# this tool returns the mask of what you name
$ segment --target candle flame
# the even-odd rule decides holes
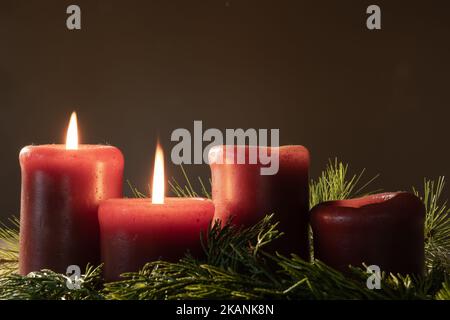
[[[77,150],[78,148],[78,134],[77,121],[77,117],[76,112],[72,112],[67,132],[66,141],[66,150]]]
[[[165,187],[164,168],[164,159],[163,150],[158,142],[156,150],[154,168],[153,176],[152,191],[152,204],[163,204],[164,202]]]

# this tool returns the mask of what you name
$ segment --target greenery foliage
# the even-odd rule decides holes
[[[433,264],[438,263],[450,270],[450,217],[450,208],[447,207],[447,202],[441,199],[445,184],[445,180],[444,177],[440,177],[435,181],[424,179],[423,193],[421,193],[415,188],[413,188],[413,192],[424,202],[426,210],[425,230],[426,261],[429,268],[433,267]]]
[[[378,177],[377,175],[373,177],[363,184],[361,186],[361,180],[366,172],[364,168],[359,174],[355,174],[348,178],[348,164],[341,163],[336,157],[334,161],[330,160],[325,168],[317,179],[318,180],[311,180],[310,185],[310,208],[322,202],[334,200],[339,200],[357,197],[377,192],[378,190],[373,190],[365,193],[366,188]]]
[[[22,276],[15,273],[11,273],[6,276],[0,277],[0,299],[40,300],[67,300],[104,299],[101,289],[101,267],[96,267],[88,266],[85,272],[81,277],[81,284],[80,289],[74,290],[68,289],[67,282],[71,281],[69,277],[49,270],[43,270],[31,273],[27,276]]]
[[[12,217],[14,218],[9,219],[9,225],[2,223],[0,225],[0,276],[10,274],[14,272],[18,269],[19,249],[19,221],[17,217]]]

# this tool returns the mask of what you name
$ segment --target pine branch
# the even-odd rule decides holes
[[[146,198],[147,196],[143,193],[141,192],[135,187],[133,185],[128,179],[127,181],[128,187],[129,187],[131,191],[134,198]]]
[[[17,217],[13,217],[9,219],[10,226],[0,222],[0,275],[9,274],[18,271],[19,249],[19,221]]]
[[[202,196],[206,198],[211,199],[211,194],[206,187],[201,177],[198,177],[198,181],[200,186],[201,193],[200,194],[196,192],[183,166],[184,165],[180,165],[180,169],[184,178],[184,182],[183,187],[174,177],[168,182],[172,192],[178,197],[197,197]],[[209,180],[210,185],[212,180]]]
[[[253,226],[246,228],[238,227],[232,224],[231,220],[223,226],[217,221],[213,225],[209,231],[206,241],[202,239],[202,244],[207,256],[207,263],[216,266],[225,266],[237,271],[238,264],[242,257],[247,255],[255,258],[259,252],[265,245],[278,238],[283,234],[276,229],[278,223],[272,223],[273,218],[273,214],[265,217],[259,222]]]
[[[100,277],[101,273],[101,268],[88,266],[84,275],[81,276],[81,285],[80,289],[69,289],[66,283],[69,279],[67,276],[48,270],[43,270],[39,272],[33,272],[26,276],[15,274],[11,274],[0,277],[0,300],[4,299],[35,300],[78,300],[95,299],[93,300],[103,299],[103,296],[99,290],[101,287]]]
[[[442,284],[442,288],[436,295],[436,300],[450,300],[450,281],[447,280],[447,281]]]
[[[154,262],[148,264],[138,273],[134,273],[126,274],[126,278],[121,282],[110,283],[105,285],[106,297],[110,299],[137,299],[141,300],[152,299],[176,300],[179,299],[256,299],[265,298],[272,292],[278,294],[275,284],[258,280],[252,274],[239,273],[232,270],[225,269],[206,264],[202,264],[197,261],[190,258],[186,258],[177,263],[170,263],[162,261]]]
[[[425,226],[425,231],[426,261],[429,270],[439,264],[440,265],[450,270],[450,208],[447,207],[447,201],[441,200],[442,194],[445,184],[445,177],[439,177],[437,181],[425,179],[422,193],[415,188],[413,188],[413,192],[424,202],[426,211]]]
[[[312,180],[310,182],[310,208],[322,202],[333,200],[337,200],[346,199],[369,194],[375,193],[380,190],[376,190],[369,192],[363,192],[373,181],[377,179],[379,175],[376,175],[360,186],[361,180],[365,173],[365,168],[358,174],[356,174],[348,178],[348,164],[341,163],[336,157],[333,162],[330,159],[325,169],[321,174],[316,181]]]
[[[366,283],[368,275],[362,268],[351,268],[352,276],[346,276],[317,260],[309,263],[294,255],[290,258],[279,256],[279,265],[283,268],[283,272],[292,278],[288,281],[297,284],[292,288],[290,288],[290,298],[297,299],[301,298],[306,299],[326,300],[347,299],[369,299],[373,300],[384,299],[424,299],[424,295],[415,295],[416,292],[410,284],[409,277],[402,278],[391,275],[387,276],[383,275],[381,281],[382,290],[371,290],[367,288]],[[411,287],[410,291],[403,289],[407,287]]]

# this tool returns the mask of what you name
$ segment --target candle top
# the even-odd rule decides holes
[[[278,153],[280,161],[286,162],[287,161],[300,160],[309,164],[309,153],[308,149],[301,145],[288,145],[276,147],[264,146],[233,145],[218,145],[211,148],[208,155],[209,164],[233,163],[235,160],[237,152],[245,151],[245,162],[249,164],[249,157],[251,157],[251,153],[254,152],[257,159],[261,157],[260,153],[263,152],[269,156],[273,153]]]
[[[381,214],[390,215],[394,213],[411,215],[416,213],[423,215],[425,210],[423,202],[411,192],[397,191],[399,192],[389,192],[370,195],[363,197],[351,199],[328,201],[319,204],[310,211],[312,216],[320,215],[324,217],[340,219],[345,216],[354,216],[355,213],[362,218],[368,215],[377,216]],[[378,208],[375,210],[370,210],[373,208]]]
[[[354,208],[359,208],[370,205],[377,204],[390,200],[398,195],[407,192],[384,192],[386,193],[375,194],[357,198],[341,200],[330,201],[322,203],[322,205],[327,206],[345,207]]]
[[[45,145],[32,145],[24,147],[20,152],[19,158],[22,161],[26,159],[44,159],[47,161],[51,161],[60,159],[79,158],[91,158],[94,160],[99,160],[116,159],[123,162],[124,160],[121,152],[117,147],[106,145],[86,145],[88,144],[79,145],[77,149],[66,149],[66,145],[62,144],[49,144]]]
[[[43,144],[39,145],[30,145],[26,146],[21,150],[28,149],[48,149],[61,150],[74,151],[81,149],[85,149],[83,150],[90,149],[111,148],[115,148],[114,146],[102,144],[81,144],[79,145],[79,149],[66,149],[66,145],[64,144]]]
[[[214,210],[214,204],[210,199],[202,198],[188,198],[166,197],[163,204],[156,204],[152,203],[151,198],[120,198],[104,200],[100,203],[99,214],[101,218],[105,216],[139,217],[151,219],[157,217],[169,216],[174,217],[204,215],[208,216],[212,221]]]
[[[201,205],[205,204],[208,205],[213,202],[210,199],[198,197],[164,197],[165,202],[161,204],[156,204],[151,202],[151,197],[148,198],[118,198],[110,199],[102,201],[101,205],[116,206],[125,206],[123,207],[129,206],[140,207],[144,208],[151,207],[176,207],[190,205]]]

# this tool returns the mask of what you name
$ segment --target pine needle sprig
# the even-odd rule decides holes
[[[349,178],[348,175],[348,164],[345,164],[336,158],[333,161],[330,159],[325,169],[317,179],[317,180],[310,180],[310,208],[322,202],[334,200],[339,200],[346,199],[369,194],[376,192],[380,190],[374,190],[370,192],[364,192],[367,187],[380,176],[378,175],[374,176],[362,185],[360,185],[362,179],[365,173],[365,168],[359,174],[355,174]]]
[[[445,178],[441,176],[436,180],[424,179],[423,192],[418,191],[415,187],[412,191],[423,201],[426,210],[425,223],[425,231],[426,260],[429,270],[439,264],[450,270],[450,208],[447,207],[447,201],[440,200],[445,186]]]
[[[67,285],[68,277],[62,274],[57,273],[50,270],[42,270],[38,272],[33,272],[26,276],[15,274],[10,274],[6,276],[0,277],[0,300],[8,299],[21,300],[87,300],[85,299],[96,300],[103,299],[101,292],[101,267],[96,267],[88,266],[84,275],[81,276],[80,289],[70,289]]]
[[[20,223],[17,217],[13,217],[9,219],[9,225],[3,224],[5,223],[0,223],[0,275],[5,274],[9,274],[17,271],[18,267],[19,255],[19,225]]]
[[[450,300],[450,281],[449,281],[442,283],[442,289],[437,292],[436,297],[435,295],[436,300]]]
[[[215,222],[210,229],[206,238],[202,237],[202,244],[207,257],[207,263],[216,266],[226,266],[231,269],[236,270],[239,262],[244,255],[256,257],[261,249],[267,244],[283,235],[277,228],[278,224],[272,222],[274,215],[272,214],[264,217],[261,221],[250,227],[244,228],[233,225],[231,220],[223,226],[219,221]]]
[[[210,192],[201,178],[202,177],[198,177],[198,181],[200,186],[201,194],[197,193],[193,187],[193,185],[184,168],[183,165],[179,165],[180,169],[182,173],[184,181],[184,186],[181,185],[174,177],[168,182],[172,192],[178,197],[198,197],[202,196],[211,199],[211,194]],[[211,184],[211,180],[209,180],[209,184]]]
[[[380,281],[381,285],[381,289],[368,289],[367,284],[367,280],[370,274],[366,272],[365,266],[357,267],[350,267],[349,273],[345,275],[331,268],[320,261],[307,262],[294,255],[290,258],[279,256],[279,265],[283,268],[283,272],[290,277],[287,283],[294,283],[293,288],[290,288],[290,299],[341,300],[352,300],[356,299],[361,300],[428,300],[433,299],[437,292],[443,288],[443,284],[447,281],[446,274],[441,271],[435,270],[433,274],[429,274],[421,277],[406,275],[399,275],[382,273]]]
[[[257,279],[250,274],[240,273],[230,270],[206,264],[202,264],[191,258],[185,258],[176,263],[172,263],[161,261],[149,263],[138,273],[133,273],[125,274],[125,280],[112,283],[107,283],[105,286],[106,297],[110,299],[129,300],[151,300],[155,299],[160,300],[197,299],[258,299],[266,297],[272,292],[279,293],[274,284]]]
[[[128,187],[129,187],[131,191],[134,198],[145,198],[148,197],[137,188],[128,180],[127,181]]]

